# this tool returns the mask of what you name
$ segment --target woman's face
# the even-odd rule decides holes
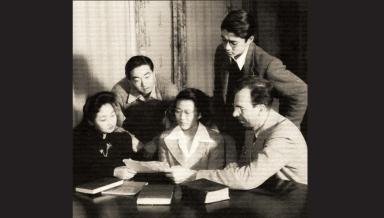
[[[103,133],[111,133],[115,130],[117,121],[117,119],[115,111],[111,104],[108,103],[101,106],[98,113],[96,114],[95,123],[96,128],[99,130]]]
[[[175,113],[176,120],[178,125],[179,125],[182,130],[188,130],[193,127],[197,126],[199,117],[199,115],[192,100],[178,100],[176,104]]]

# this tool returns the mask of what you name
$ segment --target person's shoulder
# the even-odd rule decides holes
[[[249,47],[249,52],[253,52],[253,53],[255,56],[259,61],[260,62],[270,62],[274,60],[280,60],[274,56],[270,54],[262,48],[255,44],[256,43],[251,43]]]
[[[172,133],[170,132],[172,132],[174,128],[170,128],[170,129],[165,130],[160,134],[159,139],[161,140],[165,140],[163,139]]]
[[[269,129],[270,137],[271,138],[281,137],[289,139],[295,141],[299,139],[301,140],[303,137],[303,136],[299,128],[292,122],[287,118],[281,115],[280,114],[281,118],[273,127]]]
[[[124,142],[124,144],[129,143],[131,143],[132,138],[128,131],[127,131],[124,129],[120,127],[117,127],[115,131],[111,133],[110,132],[110,137],[115,139],[121,142]]]
[[[216,142],[222,142],[223,140],[224,139],[222,134],[217,130],[216,130],[206,127],[206,129],[211,139]]]
[[[115,92],[116,93],[124,91],[124,92],[128,92],[129,88],[129,81],[125,78],[123,78],[112,87],[112,92]]]

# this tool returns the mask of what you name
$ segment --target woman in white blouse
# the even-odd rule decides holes
[[[205,93],[197,89],[192,88],[188,88],[181,91],[176,97],[174,106],[172,107],[171,116],[177,125],[173,128],[164,132],[160,135],[158,143],[159,153],[159,160],[168,163],[170,167],[179,165],[183,167],[196,170],[201,169],[222,169],[225,165],[225,148],[223,136],[219,133],[206,127],[204,124],[208,123],[210,119],[209,105],[210,99]]]

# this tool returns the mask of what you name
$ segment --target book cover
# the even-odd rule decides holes
[[[124,182],[121,186],[120,186],[100,192],[102,193],[100,194],[107,195],[121,195],[125,196],[130,195],[135,195],[140,191],[141,191],[144,186],[148,184],[147,182],[126,181],[125,181]]]
[[[199,203],[209,203],[226,200],[230,198],[229,195],[229,189],[227,186],[205,179],[200,179],[192,181],[181,184],[182,195],[182,199],[184,200],[191,201]]]
[[[150,184],[146,186],[145,186],[139,194],[137,200],[137,204],[140,205],[170,205],[173,197],[174,189],[174,185],[158,184]]]
[[[80,185],[75,188],[75,191],[78,192],[89,194],[96,194],[106,190],[109,189],[119,186],[123,184],[123,180],[117,179],[119,178],[109,177],[104,177],[106,178],[102,178],[83,184]]]

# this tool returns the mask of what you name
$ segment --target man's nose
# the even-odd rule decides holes
[[[233,117],[238,117],[239,115],[239,110],[238,109],[234,109],[233,114],[232,112]]]
[[[225,45],[225,49],[228,51],[232,50],[231,46],[230,46],[229,42],[226,42]]]

